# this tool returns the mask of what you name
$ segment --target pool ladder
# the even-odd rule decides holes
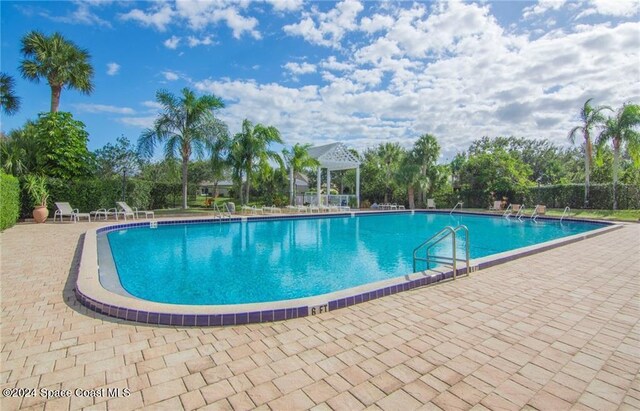
[[[413,251],[413,272],[417,272],[416,265],[416,261],[422,261],[427,263],[427,269],[431,269],[431,263],[450,265],[453,270],[453,278],[455,280],[458,272],[457,266],[458,262],[465,262],[466,266],[466,274],[470,274],[470,258],[469,229],[464,225],[459,225],[455,227],[447,226],[418,246]],[[437,244],[450,237],[452,244],[452,256],[434,255],[431,254],[431,249]],[[457,231],[463,231],[465,235],[465,259],[457,259],[456,236]],[[425,257],[419,257],[418,254],[421,250],[425,250]]]
[[[462,210],[463,202],[457,202],[455,206],[454,206],[450,212],[450,215],[452,215],[452,214],[458,207],[459,206],[460,206],[460,210]]]
[[[566,206],[560,219],[560,222],[562,222],[562,221],[568,213],[570,216],[570,207],[568,206]]]
[[[225,218],[230,219],[231,217],[231,213],[227,206],[227,210],[226,212],[220,209],[216,203],[213,203],[212,207],[214,212],[214,214],[213,218],[218,220],[220,222]]]

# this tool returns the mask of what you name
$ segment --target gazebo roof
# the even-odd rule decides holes
[[[360,164],[360,162],[346,147],[343,143],[333,143],[327,145],[312,147],[307,150],[310,156],[318,160],[321,168],[326,168],[330,170],[344,170],[357,168]]]

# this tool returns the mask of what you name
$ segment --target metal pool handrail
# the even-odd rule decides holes
[[[427,269],[430,269],[430,262],[436,263],[449,264],[453,267],[453,279],[456,279],[457,273],[457,261],[464,261],[466,264],[466,270],[467,276],[470,272],[470,258],[469,229],[464,225],[459,225],[454,228],[450,226],[445,227],[437,233],[422,243],[413,250],[413,271],[416,272],[416,261],[423,261],[427,263]],[[430,249],[448,237],[451,237],[452,243],[452,257],[433,255],[430,254]],[[458,259],[456,255],[456,231],[463,230],[465,234],[465,259]],[[425,258],[419,257],[416,254],[425,247]]]
[[[456,204],[450,212],[450,216],[452,214],[455,209],[456,211],[456,209],[459,205],[461,210],[463,205],[463,204],[464,203],[460,201],[456,203]]]
[[[563,219],[568,212],[570,215],[570,210],[571,210],[569,206],[566,206],[561,217],[560,221],[561,223]]]

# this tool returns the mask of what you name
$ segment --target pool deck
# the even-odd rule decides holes
[[[100,315],[80,305],[73,293],[84,231],[105,223],[20,224],[0,234],[1,339],[0,378],[3,388],[37,388],[36,396],[25,398],[0,397],[2,410],[25,409],[236,409],[396,410],[425,409],[574,409],[595,410],[640,409],[640,224],[625,224],[625,228],[480,271],[467,278],[404,292],[316,316],[273,323],[201,328],[140,325]],[[127,398],[76,396],[76,388],[87,389],[127,388],[132,392]],[[41,389],[71,390],[71,396],[48,400],[40,396]]]

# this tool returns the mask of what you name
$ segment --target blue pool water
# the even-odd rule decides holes
[[[120,281],[124,289],[134,296],[151,301],[180,304],[234,304],[275,301],[319,295],[377,281],[405,275],[412,272],[412,252],[415,247],[447,225],[465,224],[469,228],[471,258],[482,257],[600,228],[600,224],[570,222],[517,220],[484,216],[429,213],[407,213],[343,217],[178,225],[161,225],[156,228],[135,228],[109,232],[107,236]],[[440,246],[445,253],[451,242],[443,241]],[[458,246],[462,251],[465,246],[463,237],[459,237]]]

